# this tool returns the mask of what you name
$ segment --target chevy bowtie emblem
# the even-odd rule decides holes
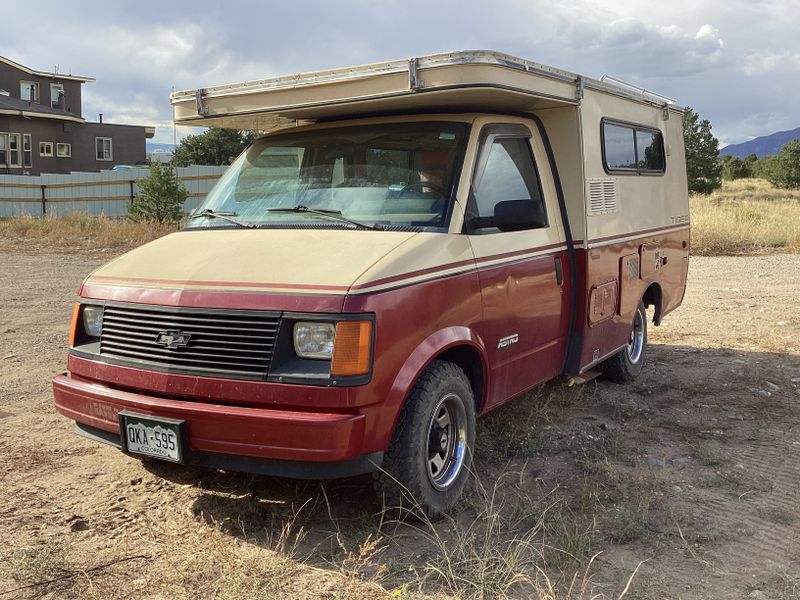
[[[176,349],[187,345],[191,336],[191,334],[175,330],[160,331],[156,339],[156,343],[170,349]]]

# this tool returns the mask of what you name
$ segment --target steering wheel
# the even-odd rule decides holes
[[[413,191],[417,191],[422,194],[426,188],[434,191],[442,198],[447,198],[447,191],[441,186],[428,182],[416,182],[404,186],[397,195],[402,196]]]

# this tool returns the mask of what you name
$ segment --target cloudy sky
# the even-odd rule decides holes
[[[5,3],[0,54],[33,68],[97,77],[97,82],[84,85],[84,116],[95,121],[101,111],[107,121],[157,125],[157,142],[172,142],[171,113],[168,96],[172,88],[185,89],[256,78],[427,54],[446,50],[493,49],[595,77],[608,73],[673,97],[711,120],[716,135],[724,145],[800,125],[800,0],[673,0],[665,2],[563,0],[557,3],[534,0],[391,1],[357,0],[260,2],[195,0],[190,2],[108,1]]]

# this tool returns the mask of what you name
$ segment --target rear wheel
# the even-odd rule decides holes
[[[641,301],[635,313],[627,345],[615,355],[606,360],[603,366],[603,376],[607,379],[620,383],[630,382],[639,376],[646,362],[647,330],[647,318],[645,306]]]
[[[463,493],[471,464],[475,438],[475,415],[474,398],[469,381],[462,369],[450,362],[434,361],[419,378],[400,414],[390,446],[385,454],[382,469],[376,473],[376,486],[387,506],[413,511],[420,510],[430,519],[438,518],[451,509]]]

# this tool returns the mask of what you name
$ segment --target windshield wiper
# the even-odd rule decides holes
[[[304,205],[298,205],[293,207],[279,208],[270,208],[266,210],[269,212],[304,213],[313,214],[352,224],[358,227],[374,230],[383,230],[383,228],[376,225],[369,225],[349,218],[343,215],[340,210],[322,209],[312,209]]]
[[[199,213],[191,215],[187,218],[192,219],[203,217],[212,218],[220,218],[244,228],[255,228],[256,225],[252,223],[248,223],[235,218],[238,213],[232,212],[215,211],[211,209],[205,209]]]

